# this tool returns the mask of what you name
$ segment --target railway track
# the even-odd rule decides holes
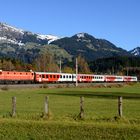
[[[11,84],[6,84],[0,85],[0,89],[5,89],[3,88],[7,89],[5,88],[10,89],[17,89],[32,88],[61,88],[68,87],[70,88],[75,87],[75,83],[57,83],[51,84],[53,83],[50,83],[46,84],[13,84],[9,85]],[[105,87],[114,86],[119,86],[117,87],[122,86],[126,83],[118,82],[120,83],[78,83],[78,87],[86,87],[84,88],[89,87]]]

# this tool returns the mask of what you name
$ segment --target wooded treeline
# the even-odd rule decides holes
[[[140,79],[140,57],[129,57],[125,56],[115,57],[106,58],[98,59],[94,61],[87,62],[84,58],[84,57],[80,55],[77,57],[78,61],[78,71],[79,73],[83,73],[106,74],[125,75],[137,75]],[[60,72],[60,65],[59,61],[55,61],[54,57],[50,54],[47,53],[43,54],[45,53],[41,54],[31,63],[30,64],[21,62],[22,61],[8,58],[1,58],[0,61],[0,69],[3,70],[7,70],[26,71],[32,70],[34,71],[53,72]],[[68,62],[61,60],[61,71],[67,73],[75,73],[75,59],[74,59],[70,62]]]

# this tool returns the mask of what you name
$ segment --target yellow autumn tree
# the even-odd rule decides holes
[[[78,64],[78,72],[81,73],[87,74],[91,73],[90,69],[87,62],[84,58],[84,56],[83,58],[80,54],[77,58]]]
[[[62,73],[74,73],[73,69],[71,67],[67,66],[65,66],[62,71],[64,72]]]
[[[59,71],[59,67],[58,66],[55,62],[53,56],[48,53],[44,53],[42,54],[41,54],[37,57],[33,63],[35,67],[36,72],[37,71],[48,72],[58,72]]]

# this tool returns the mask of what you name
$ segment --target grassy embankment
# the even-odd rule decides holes
[[[139,139],[140,137],[140,85],[137,84],[132,86],[127,86],[116,88],[117,87],[105,88],[70,88],[48,89],[31,89],[9,90],[0,90],[0,139],[92,139]],[[44,109],[44,97],[49,95],[50,119],[46,120],[42,118],[42,113]],[[84,103],[85,117],[82,121],[78,119],[79,109],[79,97],[84,95],[85,99]],[[17,99],[17,114],[15,118],[10,118],[11,106],[11,97],[16,95]],[[123,96],[123,118],[117,118],[117,96]]]

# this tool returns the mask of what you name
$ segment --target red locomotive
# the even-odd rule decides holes
[[[34,81],[34,72],[24,72],[10,71],[1,71],[0,69],[0,83],[33,83]]]

